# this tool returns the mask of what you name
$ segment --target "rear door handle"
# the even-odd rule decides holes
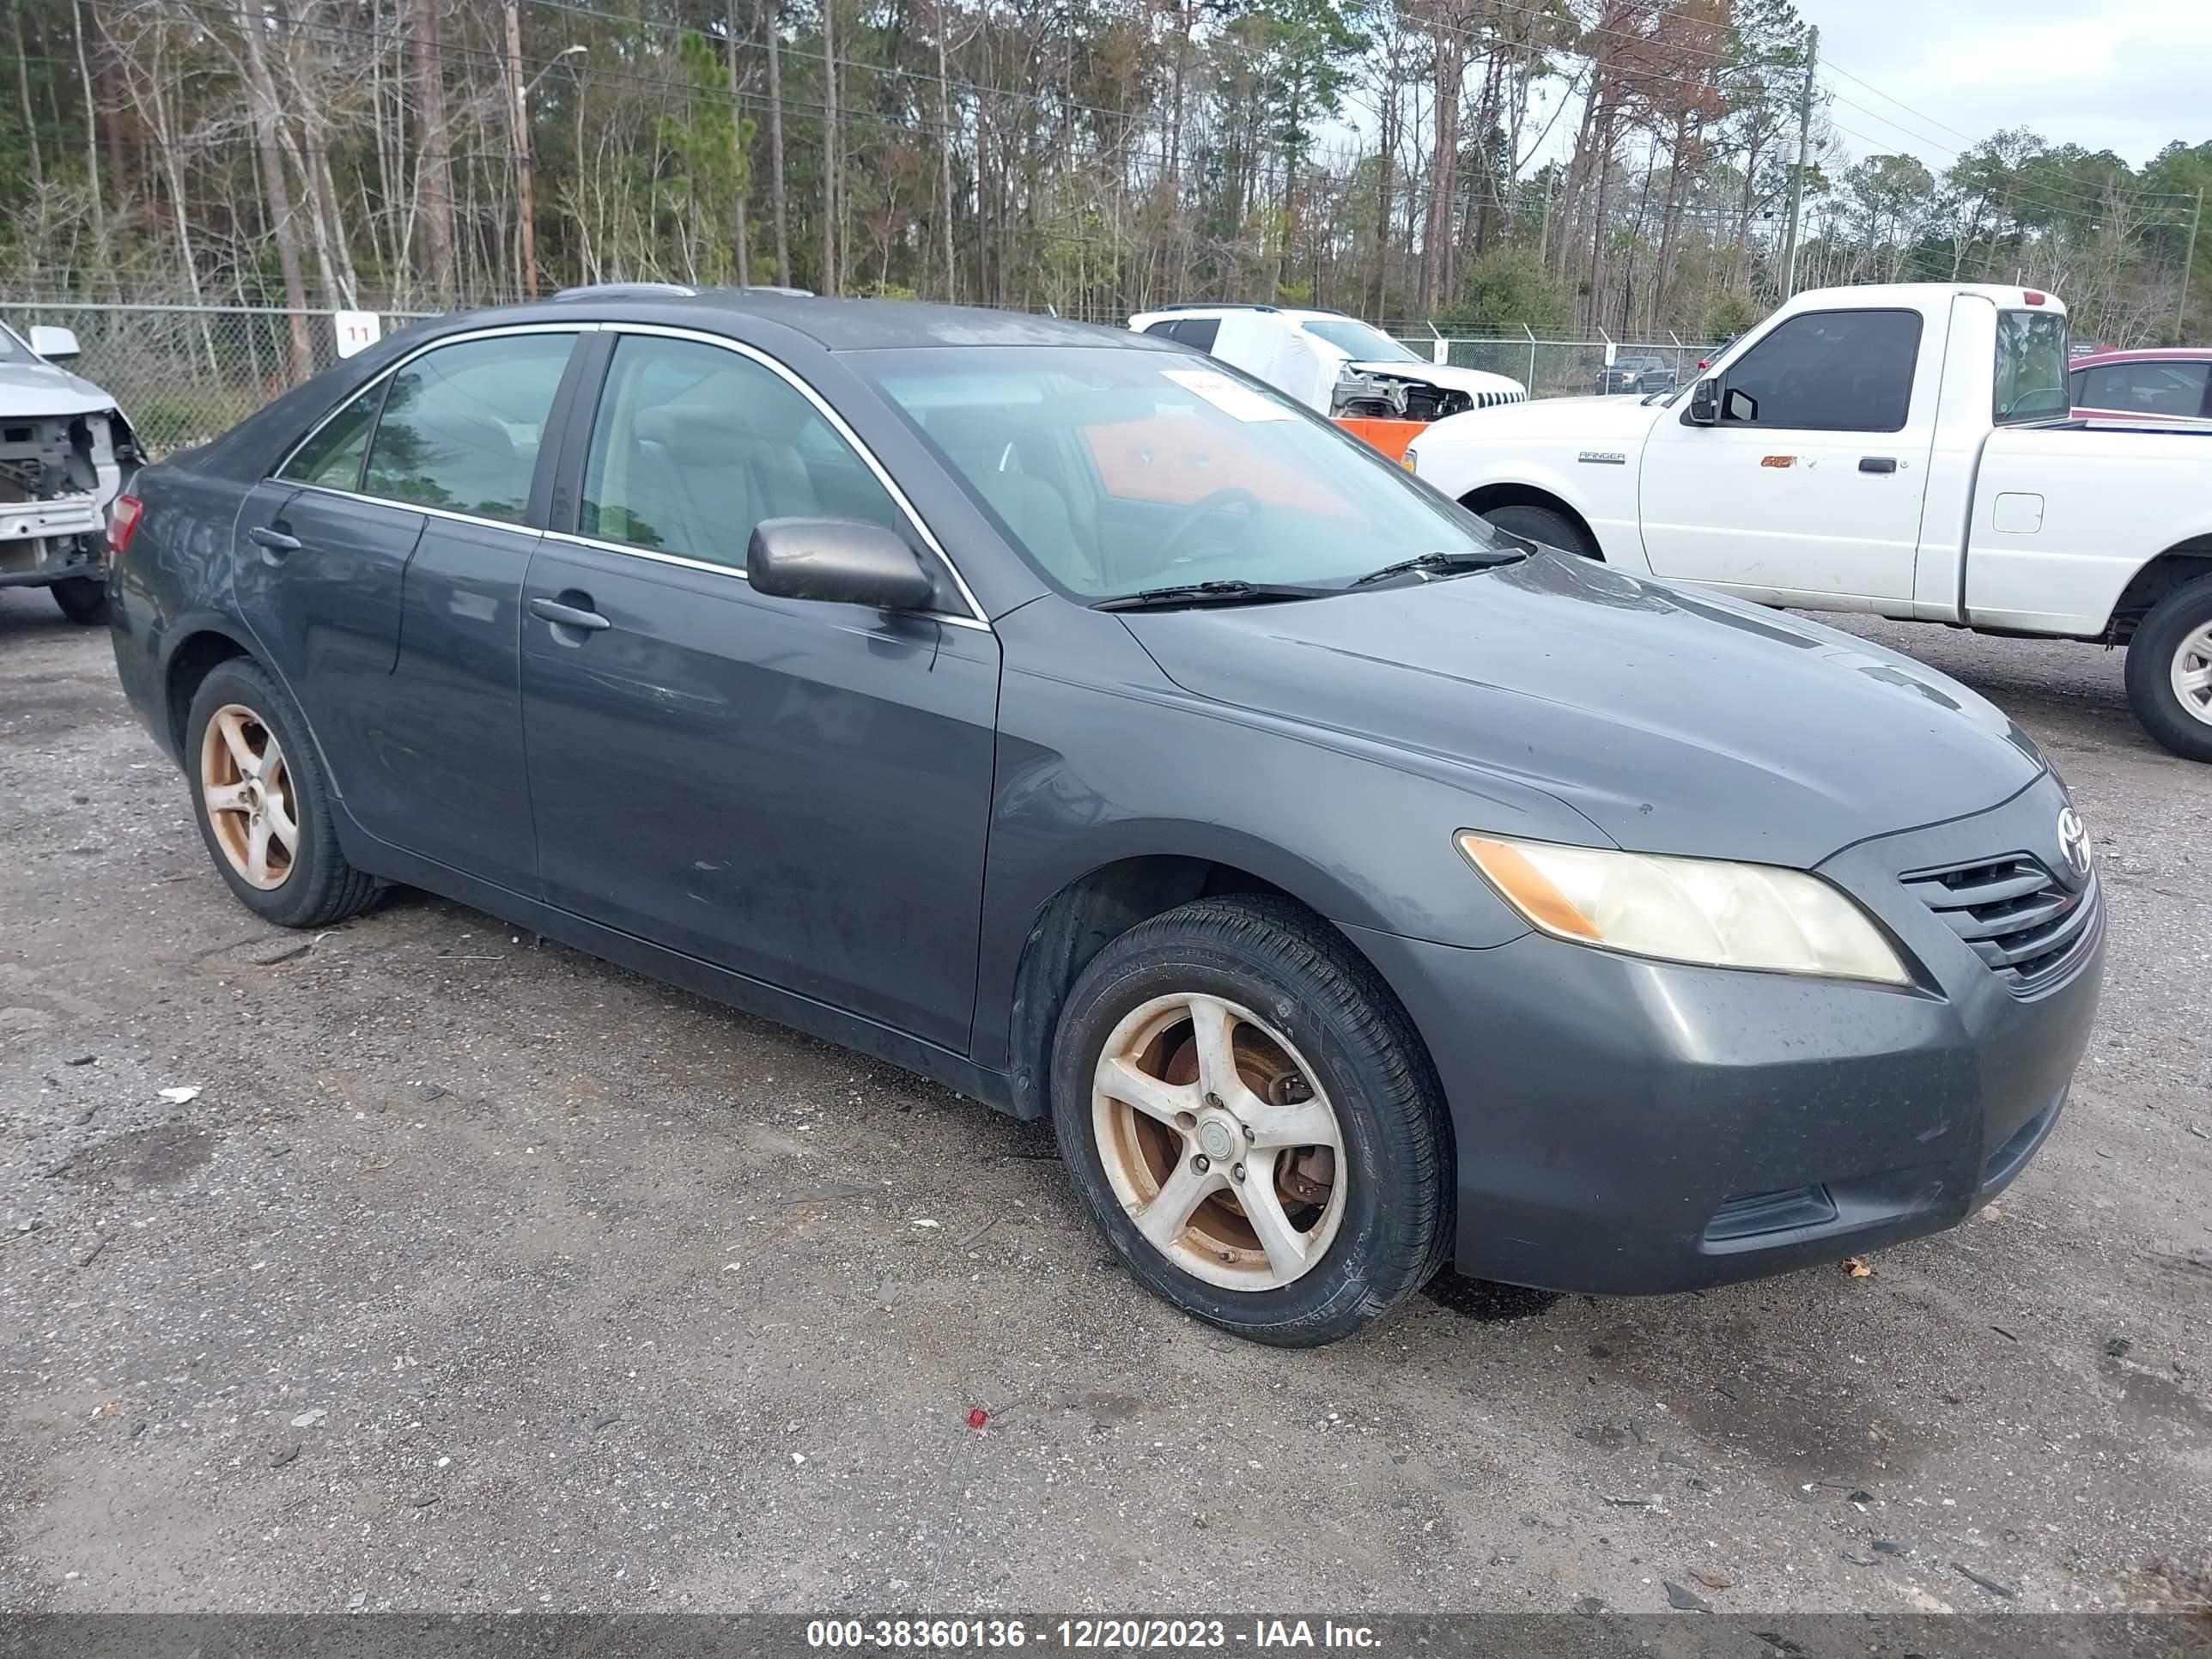
[[[535,617],[556,625],[591,632],[603,631],[611,627],[611,620],[594,611],[569,605],[549,599],[538,598],[532,599],[529,609]]]
[[[1862,457],[1858,464],[1858,470],[1864,473],[1889,474],[1897,471],[1898,463],[1894,457]]]
[[[303,544],[295,537],[270,526],[257,526],[249,530],[250,538],[262,547],[276,552],[286,553],[300,550]]]

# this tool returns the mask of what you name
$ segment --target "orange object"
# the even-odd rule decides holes
[[[1401,461],[1407,447],[1428,423],[1416,421],[1339,416],[1334,422],[1395,460]]]

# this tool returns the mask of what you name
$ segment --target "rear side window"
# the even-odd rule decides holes
[[[297,450],[278,474],[283,480],[350,491],[359,489],[362,466],[385,386],[380,380],[338,410]]]
[[[1185,318],[1176,321],[1172,327],[1173,337],[1181,343],[1202,352],[1212,353],[1220,328],[1220,319],[1212,318]]]
[[[2172,417],[2203,417],[2208,412],[2208,381],[2212,380],[2212,363],[2137,362],[2102,365],[2075,372],[2072,403],[2077,407]]]
[[[464,341],[431,349],[392,375],[368,458],[363,490],[373,495],[510,522],[523,521],[545,426],[575,337],[564,333],[535,333]]]
[[[629,335],[618,343],[596,417],[580,505],[580,532],[590,537],[744,570],[753,527],[764,518],[828,516],[858,519],[908,534],[904,518],[872,471],[817,409],[781,376],[739,353],[694,342]]]
[[[1807,313],[1783,322],[1729,366],[1725,374],[1721,419],[1723,425],[1799,429],[1894,432],[1906,424],[1922,326],[1920,313],[1907,309]]]
[[[2069,414],[2067,331],[2064,319],[2046,310],[2017,310],[1999,312],[1991,417],[1997,425],[2062,417]]]

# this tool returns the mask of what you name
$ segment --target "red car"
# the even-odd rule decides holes
[[[2212,427],[2212,348],[2160,348],[2127,350],[2099,350],[2075,359],[2068,366],[2073,418],[2097,424],[2122,424],[2198,428]]]

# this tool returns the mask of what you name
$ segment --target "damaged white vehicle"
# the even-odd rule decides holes
[[[134,436],[109,393],[58,365],[80,352],[74,332],[62,327],[33,326],[26,337],[0,323],[0,586],[47,586],[64,613],[76,622],[104,622],[110,511],[142,459]]]
[[[1462,412],[1527,401],[1526,389],[1518,380],[1486,371],[1432,363],[1365,321],[1339,313],[1255,304],[1175,304],[1132,317],[1131,331],[1170,337],[1245,371],[1334,418],[1378,418],[1431,422]]]

